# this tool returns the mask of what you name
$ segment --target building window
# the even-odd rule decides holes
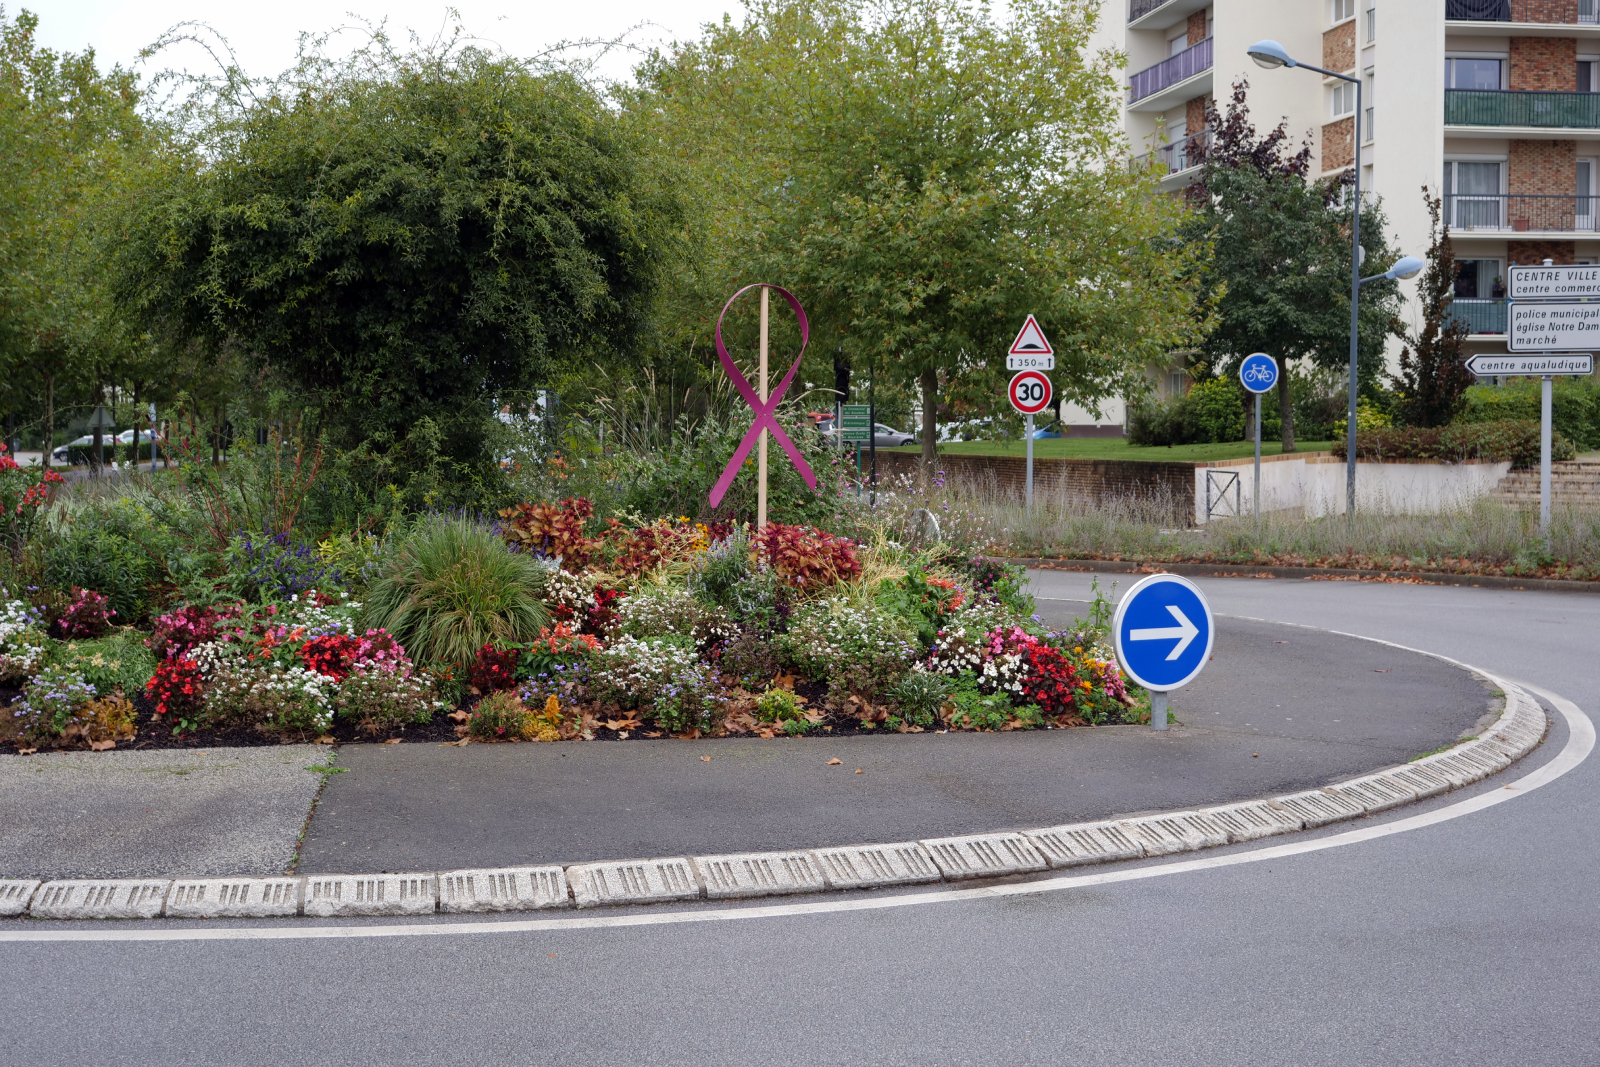
[[[1582,93],[1589,93],[1600,92],[1600,83],[1597,83],[1597,68],[1600,68],[1600,63],[1592,59],[1586,59],[1577,61],[1576,91]]]
[[[1168,53],[1169,57],[1176,56],[1189,48],[1187,33],[1186,31],[1170,39],[1168,43]]]
[[[1355,13],[1355,0],[1332,0],[1332,20],[1335,24],[1354,17]]]
[[[1453,297],[1461,299],[1503,299],[1505,292],[1499,259],[1457,259]]]
[[[1365,38],[1368,44],[1374,42],[1376,35],[1376,12],[1374,0],[1368,0],[1368,5],[1365,10]]]
[[[1446,89],[1497,90],[1503,88],[1503,74],[1504,60],[1493,58],[1446,58]]]
[[[1375,72],[1370,69],[1363,74],[1363,86],[1365,109],[1362,117],[1363,125],[1363,142],[1369,142],[1374,139],[1374,106]]]
[[[1501,162],[1446,161],[1444,165],[1443,184],[1446,222],[1452,229],[1498,229],[1502,227]]]
[[[1329,88],[1330,102],[1330,113],[1333,118],[1345,117],[1354,113],[1356,92],[1354,84],[1342,81]]]

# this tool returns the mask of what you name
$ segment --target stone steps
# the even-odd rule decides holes
[[[1600,507],[1600,463],[1574,461],[1552,462],[1551,479],[1552,503]],[[1494,491],[1494,497],[1506,503],[1538,505],[1540,497],[1540,471],[1536,468],[1513,470],[1504,477]]]

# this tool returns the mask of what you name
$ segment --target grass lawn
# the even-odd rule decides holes
[[[1253,457],[1253,441],[1164,447],[1134,446],[1122,438],[1058,438],[1036,440],[1034,453],[1037,458],[1070,458],[1193,462]],[[939,446],[940,454],[961,454],[1015,456],[1025,456],[1025,441],[1013,440],[944,443]],[[1329,451],[1334,448],[1334,442],[1297,442],[1297,452]],[[1282,451],[1280,442],[1263,440],[1262,456],[1278,455]],[[920,454],[920,446],[883,450]]]

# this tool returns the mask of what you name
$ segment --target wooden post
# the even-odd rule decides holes
[[[764,404],[768,397],[769,289],[763,286],[761,290],[760,319],[759,397]],[[763,529],[767,523],[768,505],[768,432],[764,429],[760,432],[758,444],[758,530]]]

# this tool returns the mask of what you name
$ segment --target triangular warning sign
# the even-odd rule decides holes
[[[1046,339],[1034,315],[1030,314],[1016,336],[1009,350],[1009,355],[1053,355],[1053,350]]]

